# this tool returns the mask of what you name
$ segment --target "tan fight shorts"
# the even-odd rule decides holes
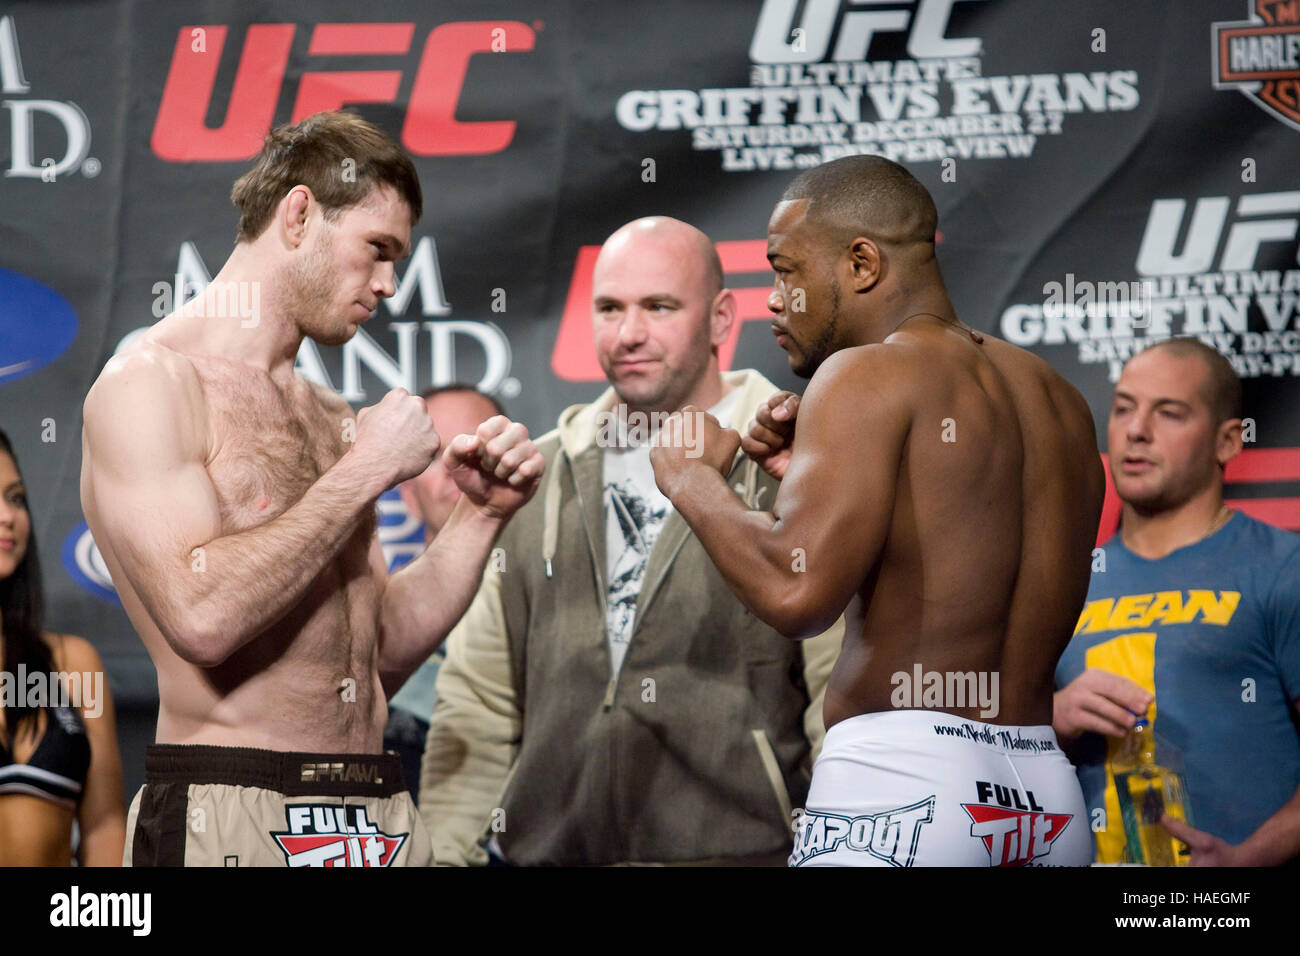
[[[135,796],[128,814],[123,866],[430,866],[433,861],[430,839],[403,780],[399,757],[392,755],[294,753],[245,748],[153,744],[147,749],[145,784]]]

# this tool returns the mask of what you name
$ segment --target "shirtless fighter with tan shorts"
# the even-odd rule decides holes
[[[777,275],[772,296],[773,330],[795,373],[812,378],[802,401],[787,393],[774,396],[744,439],[698,412],[705,442],[684,450],[674,423],[663,429],[651,459],[659,486],[693,530],[737,597],[761,619],[793,639],[817,633],[844,613],[846,634],[825,695],[826,735],[791,858],[792,865],[1087,865],[1092,847],[1079,783],[1052,730],[1053,676],[1086,594],[1104,483],[1091,416],[1082,396],[1041,359],[958,322],[935,257],[936,209],[926,189],[902,167],[879,157],[858,156],[823,164],[798,176],[769,219],[768,257]],[[770,512],[752,511],[732,492],[718,470],[741,447],[782,481]]]
[[[376,533],[375,501],[386,489],[425,470],[441,446],[420,399],[397,388],[357,416],[338,396],[295,375],[294,360],[304,335],[329,346],[343,344],[395,288],[394,262],[409,255],[411,230],[422,211],[421,191],[411,160],[383,132],[354,116],[328,112],[271,132],[255,167],[237,182],[231,195],[241,214],[236,248],[212,284],[109,361],[84,402],[82,493],[84,511],[125,608],[157,667],[160,702],[157,737],[147,754],[145,783],[129,811],[126,865],[428,865],[431,845],[393,756],[379,754],[387,700],[448,633],[475,594],[494,537],[513,512],[533,494],[545,466],[523,427],[499,415],[449,443],[442,460],[465,494],[442,530],[420,557],[390,579]]]

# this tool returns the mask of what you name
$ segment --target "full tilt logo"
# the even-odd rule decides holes
[[[1018,789],[977,780],[977,798],[980,802],[961,805],[971,819],[971,836],[982,840],[994,866],[1023,866],[1049,853],[1053,842],[1063,833],[1074,815],[1046,812],[1037,803],[1031,790],[1026,790],[1023,796]]]
[[[243,161],[255,156],[272,125],[297,29],[296,24],[254,24],[246,29],[223,123],[210,128],[205,121],[217,87],[222,52],[232,30],[224,25],[180,27],[151,140],[152,151],[161,159],[174,162]],[[414,74],[401,135],[402,144],[415,156],[488,154],[504,150],[514,138],[515,121],[461,121],[454,117],[470,64],[474,55],[526,52],[534,48],[535,28],[517,21],[469,21],[440,24],[428,34]],[[349,104],[395,102],[404,77],[402,69],[378,70],[307,70],[300,75],[289,123]],[[311,26],[307,57],[385,56],[406,58],[412,49],[416,24],[408,23],[324,23]]]
[[[409,834],[385,834],[369,821],[364,806],[350,806],[311,804],[292,804],[285,807],[288,832],[270,832],[282,850],[289,867],[389,867]]]

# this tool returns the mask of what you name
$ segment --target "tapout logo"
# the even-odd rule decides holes
[[[179,29],[151,140],[154,155],[169,162],[242,161],[256,156],[273,122],[297,28],[296,24],[254,24],[247,28],[224,119],[220,127],[210,128],[205,121],[217,87],[220,56],[231,31],[226,25],[184,26]],[[434,28],[426,38],[407,103],[401,141],[417,157],[500,153],[512,142],[516,125],[514,121],[465,122],[454,117],[470,63],[474,55],[527,52],[535,45],[535,28],[517,21],[491,20],[444,23]],[[349,104],[395,102],[403,79],[402,69],[347,71],[306,71],[301,74],[289,123]],[[412,46],[416,24],[408,23],[324,23],[311,26],[308,57],[368,56],[407,56]]]
[[[88,155],[91,141],[91,127],[83,111],[74,102],[49,99],[11,99],[32,92],[23,72],[16,25],[13,16],[0,16],[0,90],[6,97],[0,104],[10,112],[10,142],[11,164],[5,171],[5,177],[39,179],[45,182],[55,182],[61,176],[78,170],[89,179],[97,176],[102,169],[99,160]],[[65,136],[63,156],[58,160],[37,146],[34,120],[37,115],[44,115],[60,124]]]

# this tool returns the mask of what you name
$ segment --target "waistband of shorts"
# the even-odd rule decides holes
[[[885,741],[917,740],[928,743],[939,742],[974,745],[1012,756],[1030,756],[1063,752],[1051,725],[1000,725],[960,717],[937,710],[903,709],[863,714],[840,721],[827,730],[822,747],[823,754],[860,741],[880,740]]]
[[[276,751],[248,748],[194,745],[151,744],[146,749],[145,784],[181,783],[187,785],[213,784],[252,787],[279,792],[286,796],[340,796],[385,797],[405,792],[400,759],[395,754],[340,754]]]

